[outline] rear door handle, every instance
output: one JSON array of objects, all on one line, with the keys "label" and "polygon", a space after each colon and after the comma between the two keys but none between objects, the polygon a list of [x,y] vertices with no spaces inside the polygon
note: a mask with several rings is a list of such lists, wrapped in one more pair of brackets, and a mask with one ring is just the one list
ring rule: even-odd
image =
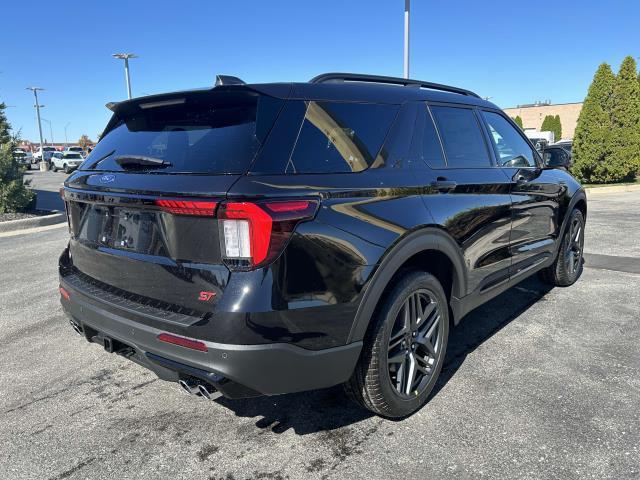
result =
[{"label": "rear door handle", "polygon": [[440,191],[441,192],[446,192],[454,190],[457,186],[457,182],[449,180],[443,178],[439,178],[435,181],[431,182],[431,186]]}]

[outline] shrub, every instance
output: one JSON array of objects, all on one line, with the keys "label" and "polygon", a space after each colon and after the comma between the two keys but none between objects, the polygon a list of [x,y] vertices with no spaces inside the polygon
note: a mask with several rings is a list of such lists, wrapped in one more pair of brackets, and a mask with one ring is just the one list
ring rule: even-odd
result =
[{"label": "shrub", "polygon": [[4,113],[5,106],[3,102],[0,107],[0,213],[17,212],[27,209],[32,206],[36,195],[31,190],[27,189],[23,180],[24,168],[17,163],[13,155],[13,151],[17,143],[17,139],[11,136],[11,128]]}]

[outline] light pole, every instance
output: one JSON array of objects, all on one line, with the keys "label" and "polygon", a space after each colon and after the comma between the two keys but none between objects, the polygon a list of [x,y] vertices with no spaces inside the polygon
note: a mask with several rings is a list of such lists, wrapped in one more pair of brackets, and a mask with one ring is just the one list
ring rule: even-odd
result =
[{"label": "light pole", "polygon": [[54,146],[54,141],[52,129],[52,123],[50,120],[46,119],[43,116],[42,120],[49,124],[50,130],[50,138],[51,146]]},{"label": "light pole", "polygon": [[126,82],[128,97],[130,99],[132,98],[131,89],[130,77],[129,70],[129,59],[139,57],[135,54],[131,53],[118,53],[111,55],[115,58],[124,60]]},{"label": "light pole", "polygon": [[404,17],[404,78],[409,78],[409,39],[410,17],[410,0],[405,0]]},{"label": "light pole", "polygon": [[67,129],[71,122],[67,122],[67,123],[64,128],[65,136],[65,149],[68,145],[67,132]]},{"label": "light pole", "polygon": [[43,142],[41,122],[40,111],[40,104],[39,106],[37,91],[41,91],[45,89],[38,87],[28,87],[25,89],[30,90],[34,93],[35,101],[35,106],[37,114],[38,125],[40,145],[41,158],[40,163],[40,171],[42,172],[47,171],[48,164],[45,160],[44,155],[44,146]]}]

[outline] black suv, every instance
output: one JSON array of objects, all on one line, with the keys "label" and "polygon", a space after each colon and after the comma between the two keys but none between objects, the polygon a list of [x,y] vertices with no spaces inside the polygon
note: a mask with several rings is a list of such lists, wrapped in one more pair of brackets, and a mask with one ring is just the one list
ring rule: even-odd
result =
[{"label": "black suv", "polygon": [[517,126],[496,106],[463,89],[414,80],[351,74],[324,74],[307,83],[246,84],[234,77],[218,77],[215,88],[150,96],[107,105],[114,113],[99,143],[80,168],[67,179],[63,190],[71,238],[59,261],[61,301],[74,329],[88,340],[153,370],[162,379],[179,382],[186,391],[212,398],[216,391],[230,398],[288,393],[345,384],[347,392],[363,406],[387,418],[408,415],[424,404],[442,368],[449,330],[474,308],[536,272],[553,285],[570,286],[580,275],[587,203],[583,189],[565,169],[549,169]]}]

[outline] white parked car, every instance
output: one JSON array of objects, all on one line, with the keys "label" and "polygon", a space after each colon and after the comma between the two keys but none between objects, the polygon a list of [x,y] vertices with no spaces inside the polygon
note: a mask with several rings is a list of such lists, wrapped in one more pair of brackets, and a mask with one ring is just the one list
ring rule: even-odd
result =
[{"label": "white parked car", "polygon": [[35,162],[39,162],[43,160],[43,150],[44,152],[44,161],[50,161],[51,157],[56,151],[57,150],[53,147],[44,146],[42,150],[39,147],[35,154],[33,154],[33,158]]},{"label": "white parked car", "polygon": [[66,173],[70,173],[79,167],[83,163],[84,159],[80,153],[74,152],[64,151],[66,152],[55,152],[51,158],[51,169],[55,172],[61,169]]},{"label": "white parked car", "polygon": [[80,146],[68,146],[64,148],[64,152],[73,152],[81,154],[84,158],[85,157],[85,153],[83,148]]}]

